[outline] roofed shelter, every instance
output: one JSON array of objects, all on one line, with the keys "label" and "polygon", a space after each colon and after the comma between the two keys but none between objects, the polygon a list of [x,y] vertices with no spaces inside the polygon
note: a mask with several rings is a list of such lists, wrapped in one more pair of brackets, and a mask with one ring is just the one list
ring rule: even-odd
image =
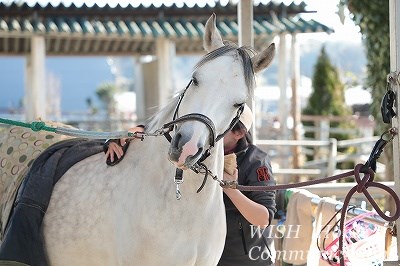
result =
[{"label": "roofed shelter", "polygon": [[[89,55],[110,56],[123,55],[135,57],[141,66],[137,79],[142,81],[136,89],[137,96],[138,118],[145,118],[155,111],[152,107],[164,105],[173,92],[172,83],[171,63],[174,55],[203,54],[202,41],[205,20],[214,12],[217,16],[217,26],[224,39],[249,45],[258,50],[266,46],[275,36],[280,36],[279,59],[281,85],[286,89],[286,46],[285,35],[292,34],[292,46],[295,47],[295,34],[313,32],[333,32],[330,28],[314,20],[304,20],[298,15],[307,12],[305,3],[285,5],[272,2],[253,5],[252,1],[240,0],[238,5],[231,2],[224,5],[217,1],[214,6],[206,5],[202,7],[195,5],[191,7],[185,4],[179,8],[176,4],[169,6],[163,5],[159,6],[129,5],[123,7],[119,4],[114,7],[107,5],[80,6],[59,4],[54,6],[50,3],[44,6],[37,4],[30,6],[25,3],[0,4],[0,56],[15,55],[26,56],[26,120],[33,120],[38,117],[45,118],[44,102],[46,98],[45,60],[46,56],[84,56]],[[250,17],[253,23],[247,23],[255,36],[249,35],[253,42],[249,43],[249,37],[243,38],[243,27],[241,27]],[[144,63],[139,58],[145,55],[154,55],[156,60]],[[292,61],[298,60],[293,57]]]}]

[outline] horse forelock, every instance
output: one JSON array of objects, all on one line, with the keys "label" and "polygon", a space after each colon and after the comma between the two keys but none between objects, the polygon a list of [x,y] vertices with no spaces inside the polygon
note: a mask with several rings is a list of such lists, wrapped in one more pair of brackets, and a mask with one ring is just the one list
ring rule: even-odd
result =
[{"label": "horse forelock", "polygon": [[208,53],[202,57],[200,61],[195,65],[194,70],[199,68],[208,62],[209,62],[216,58],[227,54],[233,52],[237,54],[241,60],[243,68],[245,83],[248,89],[249,90],[253,89],[255,84],[255,79],[253,67],[251,59],[251,56],[255,54],[255,52],[252,48],[244,46],[239,48],[235,43],[227,41],[223,41],[225,45]]}]

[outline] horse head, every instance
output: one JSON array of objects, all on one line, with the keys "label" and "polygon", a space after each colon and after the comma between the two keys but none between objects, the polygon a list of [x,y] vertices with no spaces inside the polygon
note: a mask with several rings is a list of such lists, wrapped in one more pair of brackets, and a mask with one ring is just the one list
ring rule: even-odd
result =
[{"label": "horse head", "polygon": [[172,139],[169,151],[169,158],[178,168],[185,169],[192,167],[214,144],[237,120],[243,107],[247,100],[254,85],[254,74],[266,68],[271,62],[275,53],[275,47],[273,43],[260,53],[255,55],[249,48],[241,47],[223,41],[216,25],[216,15],[214,14],[206,21],[203,43],[204,49],[208,52],[197,64],[194,68],[190,82],[186,89],[182,92],[175,110],[174,119],[186,118],[176,124],[176,133]]}]

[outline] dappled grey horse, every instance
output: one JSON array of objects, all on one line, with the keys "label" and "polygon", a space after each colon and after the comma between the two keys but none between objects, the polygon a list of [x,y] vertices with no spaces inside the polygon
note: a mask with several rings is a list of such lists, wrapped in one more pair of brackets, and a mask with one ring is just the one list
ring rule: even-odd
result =
[{"label": "dappled grey horse", "polygon": [[[229,43],[224,43],[216,27],[216,17],[214,13],[205,24],[204,47],[207,53],[194,68],[189,85],[165,107],[151,118],[145,129],[146,132],[155,132],[166,124],[172,121],[173,133],[169,142],[163,137],[147,137],[142,141],[132,141],[124,159],[118,165],[111,167],[106,165],[104,154],[100,153],[89,157],[77,163],[65,173],[55,185],[47,211],[44,217],[43,230],[46,254],[51,265],[216,265],[223,251],[226,230],[222,188],[215,182],[206,182],[200,193],[195,193],[203,183],[204,174],[193,172],[192,168],[199,162],[218,177],[222,177],[223,167],[223,144],[220,140],[236,121],[254,86],[254,74],[266,68],[272,60],[275,48],[273,44],[255,56],[249,49],[241,48]],[[176,200],[177,186],[174,182],[174,175],[182,169],[185,180],[178,188],[183,195],[181,200]]]}]

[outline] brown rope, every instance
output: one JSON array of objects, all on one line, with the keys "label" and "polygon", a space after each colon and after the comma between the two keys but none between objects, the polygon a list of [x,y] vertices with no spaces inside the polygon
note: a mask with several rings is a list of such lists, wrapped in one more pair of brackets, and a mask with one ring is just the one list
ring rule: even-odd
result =
[{"label": "brown rope", "polygon": [[[400,207],[399,209],[400,202],[399,198],[393,190],[387,186],[373,181],[375,173],[370,167],[361,179],[360,175],[360,171],[363,166],[362,164],[357,164],[354,170],[354,174],[357,185],[352,188],[347,194],[345,198],[341,212],[341,218],[339,228],[340,228],[339,243],[339,250],[340,266],[345,266],[343,252],[343,246],[344,224],[347,212],[346,211],[350,201],[351,197],[356,193],[363,193],[379,215],[380,216],[387,221],[393,221],[397,220],[400,216]],[[396,206],[396,213],[392,216],[387,216],[380,208],[376,202],[367,190],[370,187],[375,187],[380,188],[385,191],[389,193],[393,198]]]},{"label": "brown rope", "polygon": [[323,178],[319,179],[301,182],[293,184],[284,184],[269,186],[248,186],[236,184],[235,188],[241,191],[261,191],[280,190],[285,189],[302,187],[317,184],[324,183],[355,175],[354,174],[354,170],[347,172],[333,176]]},{"label": "brown rope", "polygon": [[[400,216],[400,200],[396,193],[389,187],[383,184],[373,181],[375,173],[370,167],[364,172],[364,175],[361,179],[360,175],[365,167],[363,164],[357,164],[354,170],[332,176],[319,179],[301,182],[293,184],[284,184],[269,186],[249,186],[239,185],[237,181],[231,182],[224,182],[220,183],[222,187],[227,187],[237,189],[241,191],[265,191],[278,190],[301,187],[333,181],[347,177],[354,176],[357,184],[348,192],[345,198],[341,212],[339,244],[339,248],[340,266],[344,266],[343,245],[343,240],[344,224],[350,199],[356,193],[363,193],[376,211],[385,221],[396,221]],[[380,208],[367,189],[370,187],[376,187],[382,189],[391,195],[394,200],[396,207],[396,213],[392,216],[387,216]]]}]

